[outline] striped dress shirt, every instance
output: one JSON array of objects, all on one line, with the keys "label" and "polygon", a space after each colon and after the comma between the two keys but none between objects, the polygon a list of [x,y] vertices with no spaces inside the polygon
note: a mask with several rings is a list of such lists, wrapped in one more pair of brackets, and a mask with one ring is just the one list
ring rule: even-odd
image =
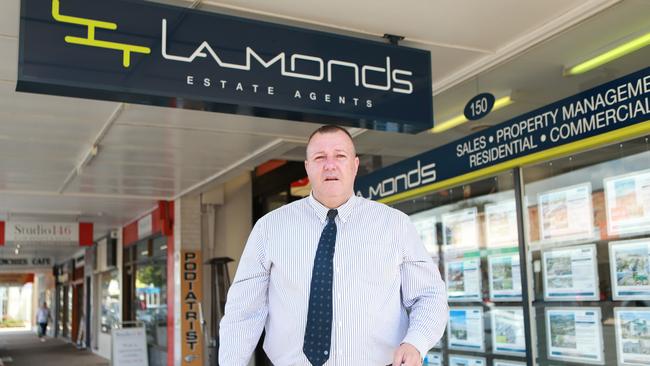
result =
[{"label": "striped dress shirt", "polygon": [[[391,364],[394,352],[401,343],[411,343],[424,356],[442,336],[447,323],[448,309],[445,284],[408,216],[388,206],[353,195],[339,210],[336,218],[337,232],[333,269],[333,318],[330,357],[325,366],[381,366]],[[220,323],[219,365],[224,366],[247,366],[264,327],[266,331],[264,349],[274,366],[310,366],[303,352],[303,341],[308,310],[310,283],[314,259],[321,233],[326,224],[328,208],[310,196],[272,211],[259,220],[253,228],[243,253],[232,285],[228,293],[225,314]]]}]

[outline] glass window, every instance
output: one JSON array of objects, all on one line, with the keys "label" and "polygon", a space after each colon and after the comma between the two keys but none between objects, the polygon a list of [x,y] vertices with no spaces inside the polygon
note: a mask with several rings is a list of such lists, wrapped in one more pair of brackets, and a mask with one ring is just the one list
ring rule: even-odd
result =
[{"label": "glass window", "polygon": [[136,265],[135,286],[135,296],[134,305],[135,319],[143,322],[146,327],[148,344],[153,346],[162,347],[167,347],[167,284],[166,261],[155,261]]},{"label": "glass window", "polygon": [[534,298],[532,304],[536,330],[533,339],[538,348],[536,364],[549,365],[567,362],[574,364],[639,365],[650,364],[650,286],[650,149],[647,137],[528,167],[523,169],[529,259],[532,264],[529,273]]},{"label": "glass window", "polygon": [[102,332],[107,333],[119,323],[121,318],[121,310],[119,298],[120,292],[119,275],[118,271],[112,271],[101,275],[101,307],[100,324]]},{"label": "glass window", "polygon": [[426,356],[425,364],[494,364],[507,364],[518,365],[525,362],[527,354],[522,297],[522,280],[518,244],[517,216],[513,175],[509,172],[494,177],[426,195],[416,199],[398,203],[393,206],[409,214],[430,254],[439,265],[440,272],[447,285],[450,310],[450,318],[445,337]]}]

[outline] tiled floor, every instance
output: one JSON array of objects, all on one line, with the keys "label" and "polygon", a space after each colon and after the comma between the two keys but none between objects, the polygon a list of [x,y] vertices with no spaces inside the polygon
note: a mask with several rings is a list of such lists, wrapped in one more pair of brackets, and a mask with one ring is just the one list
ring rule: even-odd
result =
[{"label": "tiled floor", "polygon": [[71,344],[58,339],[46,338],[46,342],[41,342],[35,334],[29,331],[6,331],[0,330],[0,360],[3,360],[5,366],[108,366],[110,361],[86,351],[78,350]]}]

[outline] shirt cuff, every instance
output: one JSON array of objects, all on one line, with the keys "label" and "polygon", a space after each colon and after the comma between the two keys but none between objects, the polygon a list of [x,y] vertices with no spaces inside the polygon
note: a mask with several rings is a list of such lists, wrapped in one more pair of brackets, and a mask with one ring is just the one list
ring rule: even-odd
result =
[{"label": "shirt cuff", "polygon": [[407,343],[413,345],[420,353],[421,360],[425,357],[428,352],[430,348],[429,346],[430,342],[428,341],[426,337],[418,333],[413,332],[409,332],[403,340],[402,343]]}]

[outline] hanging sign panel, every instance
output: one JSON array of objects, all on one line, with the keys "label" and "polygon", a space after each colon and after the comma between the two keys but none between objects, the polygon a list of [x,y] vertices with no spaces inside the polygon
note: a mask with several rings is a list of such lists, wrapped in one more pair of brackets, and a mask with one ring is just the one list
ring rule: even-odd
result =
[{"label": "hanging sign panel", "polygon": [[23,222],[0,222],[4,228],[4,232],[0,232],[0,243],[10,242],[11,243],[79,243],[80,246],[89,246],[93,244],[93,229],[94,225],[91,223],[67,223]]},{"label": "hanging sign panel", "polygon": [[431,65],[431,52],[373,41],[144,1],[122,0],[22,0],[19,66],[17,90],[22,91],[211,111],[313,122],[334,122],[357,127],[413,133],[433,128]]},{"label": "hanging sign panel", "polygon": [[[637,72],[556,102],[468,136],[457,141],[415,156],[357,179],[354,186],[357,195],[372,199],[384,199],[405,192],[460,176],[579,141],[650,120],[650,66]],[[618,230],[626,230],[637,222],[643,222],[643,214],[632,213],[619,220]],[[645,178],[640,177],[636,181],[639,186]]]}]

